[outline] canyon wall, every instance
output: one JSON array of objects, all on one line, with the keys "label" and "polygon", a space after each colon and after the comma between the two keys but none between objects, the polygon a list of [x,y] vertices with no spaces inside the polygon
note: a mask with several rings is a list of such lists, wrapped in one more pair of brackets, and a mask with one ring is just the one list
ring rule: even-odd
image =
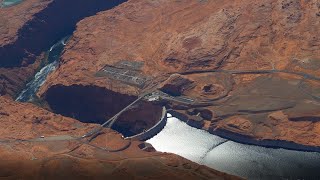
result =
[{"label": "canyon wall", "polygon": [[29,103],[19,103],[2,96],[0,99],[0,118],[2,122],[0,125],[0,135],[1,141],[0,150],[0,175],[3,177],[17,179],[43,179],[72,178],[85,179],[89,178],[103,179],[107,178],[118,179],[126,179],[130,178],[135,179],[182,179],[214,179],[218,178],[227,179],[239,179],[239,178],[211,169],[205,166],[199,165],[174,154],[156,152],[153,148],[144,148],[149,145],[141,141],[127,140],[123,139],[120,134],[110,129],[105,129],[95,136],[86,138],[81,138],[82,135],[98,127],[98,124],[82,123],[77,120],[52,113]]},{"label": "canyon wall", "polygon": [[[126,0],[114,0],[107,3],[100,0],[89,1],[83,0],[72,0],[68,1],[62,0],[47,1],[32,0],[28,1],[25,1],[17,5],[5,8],[1,8],[0,15],[0,21],[1,25],[0,30],[0,72],[2,77],[1,80],[1,92],[7,92],[9,95],[14,96],[23,88],[27,80],[29,80],[34,75],[35,71],[40,66],[33,65],[43,52],[49,50],[52,45],[62,38],[73,33],[77,22],[86,17],[94,15],[101,11],[109,9],[125,1]],[[21,79],[20,82],[16,82],[17,78]],[[12,87],[11,89],[7,89],[7,87]],[[18,75],[15,74],[19,71]],[[28,69],[27,71],[23,69]]]},{"label": "canyon wall", "polygon": [[[220,128],[247,135],[254,139],[261,140],[282,140],[310,146],[320,146],[320,141],[314,139],[318,133],[319,122],[314,120],[320,115],[318,102],[319,94],[319,80],[309,80],[304,77],[320,77],[320,69],[319,56],[320,48],[318,35],[320,26],[319,21],[320,3],[315,0],[301,1],[297,0],[227,1],[220,0],[210,1],[187,0],[179,1],[137,1],[131,0],[109,11],[101,12],[95,16],[89,17],[78,23],[77,28],[66,48],[65,52],[61,58],[61,64],[57,71],[50,75],[47,82],[40,90],[39,95],[45,98],[44,94],[55,86],[92,85],[105,88],[118,93],[134,96],[163,87],[176,97],[184,96],[197,102],[202,102],[195,105],[169,105],[186,114],[196,107],[202,112],[210,112],[200,118],[195,114],[190,118],[196,126],[211,131]],[[277,73],[261,74],[203,73],[196,73],[205,70],[273,70],[273,69],[308,74],[301,76]],[[179,87],[174,87],[175,82],[165,85],[167,79],[177,74],[184,75],[185,83],[181,83]],[[146,80],[143,86],[132,86],[133,79],[139,79]],[[273,120],[274,113],[283,113],[285,118],[278,120]],[[135,67],[123,66],[123,62],[133,65],[140,64]],[[100,71],[107,72],[102,76],[95,76]],[[259,77],[267,81],[263,87]],[[286,92],[291,88],[295,89],[290,93]],[[129,75],[132,79],[126,80]]]}]

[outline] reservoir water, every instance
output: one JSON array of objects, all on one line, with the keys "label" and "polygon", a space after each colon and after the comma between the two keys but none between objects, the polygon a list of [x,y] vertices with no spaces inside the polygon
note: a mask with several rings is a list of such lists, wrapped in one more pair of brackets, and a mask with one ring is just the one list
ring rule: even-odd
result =
[{"label": "reservoir water", "polygon": [[169,117],[166,125],[160,133],[147,141],[154,146],[155,149],[162,152],[168,152],[177,154],[190,160],[210,167],[217,170],[231,174],[249,179],[320,179],[320,153],[314,152],[307,152],[282,149],[267,148],[258,146],[242,144],[213,135],[203,130],[197,129],[190,126],[176,118]]}]

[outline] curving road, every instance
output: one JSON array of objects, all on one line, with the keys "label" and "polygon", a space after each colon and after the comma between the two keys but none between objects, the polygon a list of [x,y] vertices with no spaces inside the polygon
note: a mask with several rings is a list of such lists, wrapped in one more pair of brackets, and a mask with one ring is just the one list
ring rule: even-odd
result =
[{"label": "curving road", "polygon": [[[25,140],[0,140],[0,143],[25,142],[35,142],[58,141],[70,141],[74,140],[78,141],[82,144],[88,144],[93,139],[106,127],[111,128],[121,114],[130,109],[134,105],[143,99],[146,98],[158,97],[169,101],[173,101],[177,103],[185,104],[193,106],[197,106],[212,105],[212,103],[227,96],[231,89],[229,88],[224,94],[217,98],[211,100],[205,101],[200,102],[195,100],[188,97],[174,97],[167,94],[161,91],[159,91],[157,85],[153,89],[143,93],[139,95],[137,99],[124,108],[97,128],[94,129],[79,137],[74,137],[63,135],[65,136],[57,136],[44,138],[40,138]],[[208,70],[190,71],[178,73],[172,73],[175,74],[185,75],[194,74],[216,72],[228,73],[233,74],[263,74],[284,73],[296,75],[303,77],[302,81],[300,82],[299,87],[305,93],[312,96],[316,99],[320,100],[320,97],[316,96],[304,91],[302,87],[302,82],[307,79],[311,80],[320,81],[320,78],[306,73],[289,71],[287,70],[222,70],[216,69],[218,70]],[[109,152],[114,152],[121,151],[129,147],[131,143],[129,140],[129,143],[123,147],[118,149],[112,150],[111,149],[96,147]]]},{"label": "curving road", "polygon": [[266,74],[279,73],[283,73],[296,75],[304,77],[306,79],[320,81],[320,77],[318,77],[305,73],[301,72],[297,72],[286,70],[275,70],[277,69],[269,70],[227,70],[216,69],[212,70],[206,70],[192,71],[188,71],[180,73],[175,73],[177,74],[186,75],[193,74],[197,74],[214,72],[218,72],[234,74]]},{"label": "curving road", "polygon": [[[141,100],[146,97],[151,98],[157,97],[160,98],[170,101],[174,101],[174,102],[183,104],[195,106],[199,106],[212,105],[212,103],[225,97],[226,97],[231,90],[233,88],[228,88],[228,89],[224,94],[217,98],[211,100],[203,101],[200,102],[196,100],[186,97],[181,96],[179,97],[174,97],[167,94],[161,91],[159,91],[157,86],[153,89],[155,90],[150,90],[139,95],[137,99],[130,104],[119,112],[104,123],[98,128],[91,131],[82,136],[82,137],[86,137],[91,136],[97,133],[98,133],[105,127],[111,128],[112,126],[116,121],[119,116]],[[191,71],[176,73],[172,73],[175,74],[185,75],[194,74],[216,72],[228,73],[233,74],[265,74],[284,73],[296,75],[303,77],[303,79],[307,79],[311,80],[320,81],[320,78],[306,73],[290,71],[286,70],[278,70],[274,69],[270,70],[224,70],[216,69],[214,70],[207,70]],[[307,94],[310,95],[312,94]]]}]

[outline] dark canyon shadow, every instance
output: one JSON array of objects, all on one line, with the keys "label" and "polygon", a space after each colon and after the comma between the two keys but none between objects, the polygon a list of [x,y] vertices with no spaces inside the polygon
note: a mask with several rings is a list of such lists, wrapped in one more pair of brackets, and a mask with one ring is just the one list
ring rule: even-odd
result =
[{"label": "dark canyon shadow", "polygon": [[[130,96],[114,92],[101,87],[76,85],[68,86],[58,86],[58,85],[50,88],[45,95],[45,99],[53,112],[77,119],[82,122],[89,123],[96,123],[101,124],[103,123],[134,101],[138,97]],[[121,133],[126,137],[134,135],[150,128],[159,121],[162,113],[162,107],[148,102],[140,102],[121,115],[113,126],[113,129]]]},{"label": "dark canyon shadow", "polygon": [[107,0],[109,1],[101,0],[55,0],[51,3],[49,3],[48,7],[34,15],[33,19],[27,22],[18,32],[18,39],[13,43],[0,47],[0,67],[13,67],[26,66],[33,63],[37,57],[43,52],[49,49],[51,45],[60,39],[72,33],[75,29],[77,22],[86,17],[94,15],[98,12],[112,8],[126,1],[127,0]]}]

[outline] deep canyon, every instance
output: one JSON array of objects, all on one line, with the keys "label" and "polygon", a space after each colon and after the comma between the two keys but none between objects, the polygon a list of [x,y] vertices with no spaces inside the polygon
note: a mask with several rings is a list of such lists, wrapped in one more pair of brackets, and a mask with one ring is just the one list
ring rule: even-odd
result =
[{"label": "deep canyon", "polygon": [[[178,179],[184,176],[188,179],[238,178],[195,163],[173,154],[156,152],[152,145],[140,140],[125,138],[145,132],[159,122],[164,107],[173,115],[191,126],[237,143],[272,148],[283,148],[301,152],[308,151],[320,154],[320,40],[318,35],[320,28],[320,3],[316,0],[263,0],[259,1],[187,0],[170,1],[166,0],[112,0],[107,2],[100,0],[89,1],[85,0],[26,0],[6,5],[6,0],[0,0],[0,99],[0,117],[2,121],[0,136],[8,145],[0,146],[7,153],[29,159],[34,171],[54,176],[56,168],[68,177],[71,173],[58,168],[55,163],[69,167],[83,167],[82,171],[93,175],[95,170],[103,177],[108,175],[121,178],[160,179],[167,177]],[[231,170],[225,170],[212,162],[204,164],[222,171],[246,178],[250,177]],[[111,128],[101,128],[99,125],[116,118]],[[20,170],[17,176],[30,175],[27,171]],[[48,164],[43,158],[53,159]],[[93,164],[99,161],[99,169]],[[36,168],[43,163],[44,169]],[[53,148],[54,141],[60,144]],[[218,162],[217,155],[211,155]],[[161,172],[168,169],[168,175]],[[137,103],[127,106],[138,99]],[[103,167],[109,170],[103,173]],[[11,157],[14,162],[19,159]],[[60,40],[68,36],[66,41]],[[118,115],[123,109],[127,110]]]}]

